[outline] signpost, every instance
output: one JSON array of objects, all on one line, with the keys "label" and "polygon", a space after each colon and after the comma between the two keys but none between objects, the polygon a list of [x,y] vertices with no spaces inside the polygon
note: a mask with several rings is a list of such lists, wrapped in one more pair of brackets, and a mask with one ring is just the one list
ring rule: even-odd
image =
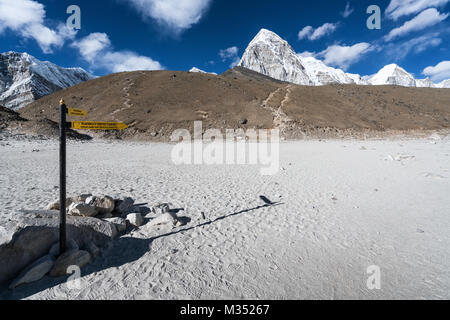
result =
[{"label": "signpost", "polygon": [[122,123],[116,122],[105,122],[85,121],[73,121],[75,122],[71,122],[71,127],[72,129],[85,130],[122,130],[127,128],[128,126]]},{"label": "signpost", "polygon": [[71,108],[67,108],[67,114],[71,116],[87,116],[87,112],[84,110]]},{"label": "signpost", "polygon": [[66,129],[71,128],[77,130],[122,130],[127,128],[127,125],[119,122],[106,122],[84,121],[80,121],[66,122],[66,115],[75,116],[87,116],[87,112],[84,110],[71,108],[67,108],[63,99],[60,100],[60,121],[59,125],[60,135],[60,148],[59,152],[60,162],[60,228],[59,232],[60,246],[60,254],[64,253],[66,249]]}]

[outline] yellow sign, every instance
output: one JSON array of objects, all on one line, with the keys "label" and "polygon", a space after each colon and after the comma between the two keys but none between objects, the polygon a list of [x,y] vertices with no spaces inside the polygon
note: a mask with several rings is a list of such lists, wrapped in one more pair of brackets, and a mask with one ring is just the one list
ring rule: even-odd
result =
[{"label": "yellow sign", "polygon": [[73,121],[75,122],[71,122],[71,127],[72,129],[83,130],[122,130],[128,128],[126,124],[118,122],[107,122],[85,121]]},{"label": "yellow sign", "polygon": [[73,116],[87,116],[87,111],[79,109],[70,108],[66,109],[68,110],[68,115]]}]

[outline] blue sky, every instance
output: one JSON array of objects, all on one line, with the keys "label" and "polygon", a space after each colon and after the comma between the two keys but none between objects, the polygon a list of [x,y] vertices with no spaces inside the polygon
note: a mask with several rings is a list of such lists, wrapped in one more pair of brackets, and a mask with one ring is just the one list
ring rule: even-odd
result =
[{"label": "blue sky", "polygon": [[[35,0],[0,0],[0,51],[14,51],[27,52],[41,60],[48,60],[64,67],[80,66],[99,76],[122,70],[151,69],[188,70],[194,66],[207,71],[221,73],[228,69],[243,53],[249,42],[261,28],[272,30],[290,43],[297,53],[310,53],[332,66],[342,68],[349,72],[367,75],[375,73],[386,64],[397,63],[419,78],[425,78],[424,72],[436,81],[450,78],[450,0],[322,0],[306,1],[296,0],[260,1],[208,0]],[[81,29],[76,32],[64,26],[69,15],[65,11],[69,5],[78,5],[81,10]],[[366,21],[370,15],[366,13],[367,6],[377,4],[381,9],[381,30],[369,30],[366,26]]]}]

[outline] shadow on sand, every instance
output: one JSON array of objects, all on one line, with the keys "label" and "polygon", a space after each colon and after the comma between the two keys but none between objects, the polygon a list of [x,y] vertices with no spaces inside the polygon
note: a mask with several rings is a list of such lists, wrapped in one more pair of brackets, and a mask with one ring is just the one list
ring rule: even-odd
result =
[{"label": "shadow on sand", "polygon": [[[216,219],[195,225],[196,226],[186,227],[146,239],[140,239],[128,237],[122,237],[110,242],[109,247],[98,257],[89,265],[82,269],[82,276],[84,276],[111,268],[116,268],[139,259],[145,254],[150,251],[152,242],[157,239],[190,231],[197,228],[206,226],[228,218],[257,210],[264,208],[282,205],[283,203],[277,202],[275,203],[270,203],[252,208],[246,209],[216,218]],[[39,281],[21,286],[11,291],[5,287],[0,287],[0,299],[7,300],[11,300],[24,299],[45,290],[61,284],[67,281],[68,276],[53,278],[47,276]],[[184,223],[188,223],[191,219],[187,217],[178,217]],[[55,299],[67,299],[67,296],[62,295],[51,297]]]}]

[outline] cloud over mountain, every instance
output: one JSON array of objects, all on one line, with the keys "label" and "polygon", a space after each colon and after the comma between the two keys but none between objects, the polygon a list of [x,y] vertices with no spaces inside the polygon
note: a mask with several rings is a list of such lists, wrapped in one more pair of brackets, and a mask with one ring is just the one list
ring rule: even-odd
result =
[{"label": "cloud over mountain", "polygon": [[143,56],[140,55],[131,51],[114,51],[112,47],[110,39],[106,33],[93,33],[72,44],[72,47],[77,48],[82,58],[90,64],[92,69],[104,68],[111,72],[117,72],[143,70],[159,70],[163,69],[162,65],[157,61],[155,61],[149,57]]},{"label": "cloud over mountain", "polygon": [[412,19],[406,22],[401,26],[390,31],[390,32],[385,38],[386,42],[396,38],[409,34],[410,32],[419,31],[431,26],[435,25],[446,19],[450,14],[441,14],[438,10],[434,8],[430,8],[422,12],[418,15]]},{"label": "cloud over mountain", "polygon": [[149,18],[154,20],[159,24],[165,27],[168,27],[173,33],[178,34],[190,28],[195,24],[199,22],[208,9],[211,2],[211,0],[122,0],[127,2],[141,14],[143,18],[147,19]]},{"label": "cloud over mountain", "polygon": [[391,0],[391,1],[385,12],[387,17],[393,20],[398,20],[399,18],[420,12],[425,9],[433,7],[441,7],[445,5],[450,2],[450,0]]},{"label": "cloud over mountain", "polygon": [[433,80],[437,81],[441,81],[446,79],[450,79],[450,61],[443,61],[434,66],[430,66],[424,69],[422,73],[427,76],[431,77]]},{"label": "cloud over mountain", "polygon": [[318,54],[317,56],[323,58],[325,64],[328,64],[333,66],[337,66],[345,70],[349,69],[349,66],[357,62],[361,59],[363,55],[375,49],[370,43],[363,42],[350,46],[334,45],[330,46],[326,49]]},{"label": "cloud over mountain", "polygon": [[77,32],[71,29],[67,28],[65,24],[60,23],[56,29],[49,28],[44,23],[46,12],[43,4],[32,0],[0,0],[0,33],[11,31],[17,34],[24,39],[32,39],[36,41],[44,53],[52,53],[54,48],[59,48],[63,46],[66,40],[74,38]]},{"label": "cloud over mountain", "polygon": [[337,23],[326,23],[321,26],[315,29],[311,26],[307,26],[302,29],[298,34],[298,39],[301,40],[306,38],[313,41],[321,38],[329,34],[333,33],[336,29],[338,25]]}]

